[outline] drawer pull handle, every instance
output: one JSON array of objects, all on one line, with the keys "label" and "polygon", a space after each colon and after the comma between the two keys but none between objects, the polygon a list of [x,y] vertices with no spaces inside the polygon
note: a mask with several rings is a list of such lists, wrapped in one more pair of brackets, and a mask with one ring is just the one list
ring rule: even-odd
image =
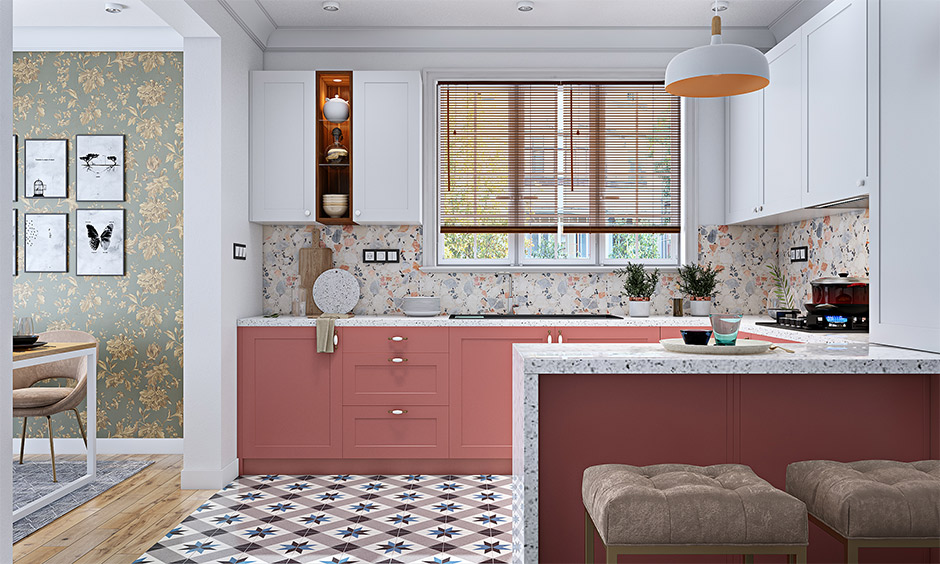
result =
[{"label": "drawer pull handle", "polygon": [[409,410],[401,409],[390,409],[389,411],[388,409],[388,413],[394,415],[403,415],[409,412],[407,411]]},{"label": "drawer pull handle", "polygon": [[407,341],[409,337],[396,336],[392,336],[394,337],[389,337],[388,340],[395,342]]},{"label": "drawer pull handle", "polygon": [[408,358],[394,357],[393,358],[389,358],[388,361],[394,363],[400,363],[407,362]]}]

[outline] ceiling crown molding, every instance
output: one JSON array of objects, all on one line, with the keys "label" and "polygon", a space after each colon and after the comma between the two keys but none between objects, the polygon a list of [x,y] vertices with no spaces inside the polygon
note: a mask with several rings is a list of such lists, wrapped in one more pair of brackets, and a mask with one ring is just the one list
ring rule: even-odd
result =
[{"label": "ceiling crown molding", "polygon": [[271,16],[257,0],[217,0],[222,7],[245,32],[252,41],[264,52],[267,48],[267,41],[269,37],[277,28],[275,23]]}]

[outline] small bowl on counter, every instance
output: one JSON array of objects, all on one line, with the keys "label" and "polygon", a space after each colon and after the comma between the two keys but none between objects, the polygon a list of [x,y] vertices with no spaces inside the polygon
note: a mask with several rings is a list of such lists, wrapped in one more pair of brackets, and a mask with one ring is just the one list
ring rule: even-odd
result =
[{"label": "small bowl on counter", "polygon": [[712,335],[712,330],[699,330],[680,330],[682,337],[684,343],[688,345],[707,345]]},{"label": "small bowl on counter", "polygon": [[425,317],[435,316],[441,314],[441,302],[439,297],[421,296],[407,296],[402,299],[401,310],[406,316]]}]

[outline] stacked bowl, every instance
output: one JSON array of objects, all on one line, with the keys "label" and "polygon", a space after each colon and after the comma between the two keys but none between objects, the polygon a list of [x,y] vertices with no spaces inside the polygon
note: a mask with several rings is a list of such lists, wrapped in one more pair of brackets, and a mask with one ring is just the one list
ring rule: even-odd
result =
[{"label": "stacked bowl", "polygon": [[322,196],[323,202],[323,211],[329,216],[333,218],[341,217],[346,214],[348,207],[348,194],[325,194]]},{"label": "stacked bowl", "polygon": [[440,298],[436,297],[414,296],[407,296],[402,299],[401,309],[405,315],[409,316],[426,317],[439,315],[441,312],[441,305]]}]

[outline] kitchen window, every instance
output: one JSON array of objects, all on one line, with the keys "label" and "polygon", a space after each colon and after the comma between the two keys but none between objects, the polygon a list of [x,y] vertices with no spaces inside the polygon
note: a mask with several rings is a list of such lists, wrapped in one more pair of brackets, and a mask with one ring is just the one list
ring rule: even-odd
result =
[{"label": "kitchen window", "polygon": [[680,155],[680,99],[666,93],[661,82],[538,82],[441,81],[436,84],[437,140],[436,144],[437,264],[491,266],[601,266],[637,262],[669,266],[678,264],[681,220]]}]

